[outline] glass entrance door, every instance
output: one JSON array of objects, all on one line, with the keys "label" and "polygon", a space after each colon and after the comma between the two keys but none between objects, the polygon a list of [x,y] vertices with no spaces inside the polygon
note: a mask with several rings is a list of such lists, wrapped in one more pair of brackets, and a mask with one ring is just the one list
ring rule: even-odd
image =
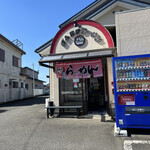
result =
[{"label": "glass entrance door", "polygon": [[105,107],[105,99],[104,84],[104,78],[102,77],[100,78],[92,78],[88,79],[88,111],[99,111],[100,109],[104,109]]}]

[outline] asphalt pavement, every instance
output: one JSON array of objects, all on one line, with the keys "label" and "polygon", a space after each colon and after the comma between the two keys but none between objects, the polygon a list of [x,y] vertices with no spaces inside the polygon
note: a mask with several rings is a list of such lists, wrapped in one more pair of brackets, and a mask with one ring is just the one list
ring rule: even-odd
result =
[{"label": "asphalt pavement", "polygon": [[80,119],[77,119],[76,116],[62,116],[54,118],[46,119],[46,112],[44,108],[45,104],[45,96],[41,96],[35,98],[23,100],[6,104],[0,105],[0,150],[142,150],[146,150],[150,149],[150,130],[129,130],[129,137],[114,137],[114,122],[109,119],[104,119],[104,117],[98,116],[84,116]]}]

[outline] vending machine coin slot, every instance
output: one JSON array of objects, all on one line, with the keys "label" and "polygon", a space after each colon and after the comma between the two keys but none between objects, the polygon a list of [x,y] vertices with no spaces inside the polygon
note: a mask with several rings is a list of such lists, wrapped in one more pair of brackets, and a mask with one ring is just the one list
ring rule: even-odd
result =
[{"label": "vending machine coin slot", "polygon": [[143,93],[144,95],[144,100],[149,100],[149,97],[147,92]]},{"label": "vending machine coin slot", "polygon": [[149,98],[149,96],[144,96],[144,100],[148,100]]}]

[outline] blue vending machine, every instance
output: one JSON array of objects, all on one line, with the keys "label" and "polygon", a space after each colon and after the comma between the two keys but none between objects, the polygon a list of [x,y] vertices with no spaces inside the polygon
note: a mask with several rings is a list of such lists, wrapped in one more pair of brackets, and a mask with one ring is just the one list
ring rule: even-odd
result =
[{"label": "blue vending machine", "polygon": [[115,106],[116,118],[116,127],[119,127],[120,129],[127,128],[145,128],[150,129],[150,56],[149,54],[147,55],[140,55],[121,57],[114,57],[113,60],[113,65],[114,85]]}]

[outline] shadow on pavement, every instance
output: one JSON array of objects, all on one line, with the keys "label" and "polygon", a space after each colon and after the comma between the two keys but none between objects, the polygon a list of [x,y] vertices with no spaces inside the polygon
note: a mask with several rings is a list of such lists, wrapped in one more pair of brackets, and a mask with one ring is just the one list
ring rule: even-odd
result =
[{"label": "shadow on pavement", "polygon": [[37,104],[44,104],[45,102],[45,98],[48,98],[50,96],[40,96],[36,97],[27,99],[25,99],[14,101],[8,102],[4,104],[0,104],[0,107],[7,107],[22,106],[29,106]]},{"label": "shadow on pavement", "polygon": [[132,134],[143,135],[150,135],[150,130],[148,129],[128,129],[128,133],[130,137]]},{"label": "shadow on pavement", "polygon": [[4,113],[5,112],[9,110],[7,110],[2,109],[1,108],[0,113]]}]

